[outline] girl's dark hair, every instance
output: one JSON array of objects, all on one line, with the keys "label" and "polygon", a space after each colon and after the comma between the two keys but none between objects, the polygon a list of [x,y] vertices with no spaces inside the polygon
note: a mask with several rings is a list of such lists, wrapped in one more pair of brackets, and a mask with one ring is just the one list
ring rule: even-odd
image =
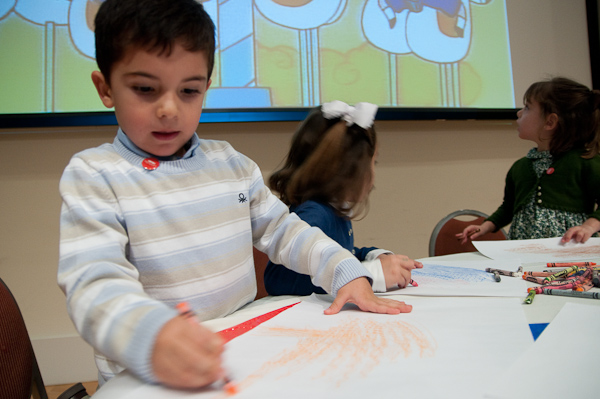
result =
[{"label": "girl's dark hair", "polygon": [[367,182],[373,178],[370,167],[376,148],[376,133],[373,127],[366,129],[354,124],[348,127],[342,119],[325,119],[320,107],[312,110],[296,131],[288,154],[283,167],[272,174],[269,180],[269,187],[278,193],[282,201],[289,205],[298,205],[308,200],[313,200],[331,204],[339,215],[354,218],[366,214],[368,206],[368,195],[361,200],[361,195],[368,187]]},{"label": "girl's dark hair", "polygon": [[596,90],[592,91],[586,86],[567,78],[561,77],[556,77],[550,80],[533,83],[527,90],[524,95],[525,102],[534,100],[539,103],[545,117],[553,113],[559,117],[557,127],[550,141],[550,152],[556,156],[563,154],[572,149],[584,149],[584,158],[592,158],[600,152],[600,91]]},{"label": "girl's dark hair", "polygon": [[193,52],[199,51],[204,52],[207,58],[208,70],[207,79],[210,79],[214,65],[215,39],[215,25],[200,3],[195,0],[105,0],[101,5],[95,18],[95,40],[97,65],[108,83],[112,66],[123,58],[130,47],[139,47],[151,51],[157,51],[161,54],[169,55],[175,43],[181,44],[186,50]]}]

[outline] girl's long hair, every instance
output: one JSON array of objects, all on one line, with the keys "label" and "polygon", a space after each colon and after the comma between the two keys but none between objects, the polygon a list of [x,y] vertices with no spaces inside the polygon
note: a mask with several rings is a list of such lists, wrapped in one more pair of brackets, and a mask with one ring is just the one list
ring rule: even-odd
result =
[{"label": "girl's long hair", "polygon": [[354,218],[365,215],[368,210],[368,195],[364,195],[366,190],[370,189],[373,178],[370,165],[376,149],[376,134],[373,127],[364,129],[356,125],[346,126],[346,122],[339,119],[325,119],[320,107],[312,110],[297,130],[292,140],[292,144],[283,167],[272,174],[269,180],[269,187],[278,193],[282,201],[289,205],[298,205],[308,200],[314,200],[332,205],[339,215]]}]

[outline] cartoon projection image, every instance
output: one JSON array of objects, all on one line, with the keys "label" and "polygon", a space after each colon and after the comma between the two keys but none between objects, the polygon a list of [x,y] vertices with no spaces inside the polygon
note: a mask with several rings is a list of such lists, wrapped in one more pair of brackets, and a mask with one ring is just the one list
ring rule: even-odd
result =
[{"label": "cartoon projection image", "polygon": [[7,15],[12,9],[16,3],[16,0],[0,0],[0,19],[1,19]]},{"label": "cartoon projection image", "polygon": [[471,3],[484,5],[493,0],[368,0],[365,5],[362,17],[362,25],[365,36],[371,44],[389,54],[389,62],[391,93],[390,103],[398,106],[397,82],[393,77],[397,69],[396,55],[413,54],[425,60],[439,65],[440,87],[442,107],[461,107],[460,95],[459,64],[469,52],[472,35]]},{"label": "cartoon projection image", "polygon": [[213,84],[206,97],[206,108],[231,108],[268,107],[272,106],[271,97],[269,88],[257,86],[255,55],[255,41],[253,0],[231,0],[227,1],[203,0],[201,2],[215,24],[216,32],[215,72],[213,76]]},{"label": "cartoon projection image", "polygon": [[63,31],[68,28],[68,36],[77,52],[87,58],[93,59],[95,55],[94,44],[93,19],[102,0],[49,0],[45,1],[33,0],[16,0],[12,1],[0,0],[0,20],[10,14],[29,24],[40,27],[42,47],[40,55],[43,98],[40,102],[41,110],[48,112],[57,112],[56,97],[57,89],[56,85],[58,50],[58,44]]},{"label": "cartoon projection image", "polygon": [[14,8],[15,13],[26,21],[30,23],[44,27],[43,37],[43,63],[44,67],[43,84],[45,88],[43,103],[43,109],[46,111],[54,111],[54,47],[55,35],[57,26],[68,24],[68,12],[70,4],[69,0],[58,0],[41,3],[35,0],[20,0],[18,1],[0,1],[0,17],[7,14]]},{"label": "cartoon projection image", "polygon": [[320,103],[319,44],[319,36],[318,31],[319,27],[336,22],[342,14],[347,4],[347,0],[254,0],[256,7],[263,16],[274,23],[298,31],[299,40],[301,71],[302,99],[302,106],[314,106]]},{"label": "cartoon projection image", "polygon": [[[203,5],[215,23],[216,47],[212,85],[205,98],[205,107],[212,109],[265,109],[282,106],[314,107],[328,97],[350,102],[358,94],[382,105],[429,107],[496,106],[499,102],[513,105],[512,76],[504,1],[498,0],[194,0]],[[105,111],[89,81],[89,73],[97,68],[95,60],[94,18],[105,0],[0,0],[0,53],[7,55],[0,64],[0,72],[13,75],[14,79],[4,79],[3,91],[22,92],[24,87],[32,94],[15,101],[5,100],[16,97],[8,95],[0,107],[2,113]],[[481,32],[477,24],[485,26],[486,30]]]},{"label": "cartoon projection image", "polygon": [[77,50],[85,56],[89,58],[95,58],[94,18],[103,0],[71,0],[71,5],[69,11],[69,29],[71,39]]}]

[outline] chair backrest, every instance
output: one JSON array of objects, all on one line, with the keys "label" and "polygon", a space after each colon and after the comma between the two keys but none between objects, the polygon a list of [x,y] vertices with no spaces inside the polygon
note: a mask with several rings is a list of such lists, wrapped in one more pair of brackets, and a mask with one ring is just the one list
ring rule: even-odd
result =
[{"label": "chair backrest", "polygon": [[[477,251],[470,240],[465,244],[461,244],[456,235],[464,230],[468,225],[475,224],[481,224],[489,215],[476,210],[465,209],[452,212],[438,222],[434,229],[430,238],[429,247],[429,256],[437,256],[467,252],[475,252]],[[504,231],[501,229],[496,232],[487,234],[477,240],[505,240],[507,237]]]},{"label": "chair backrest", "polygon": [[23,317],[15,299],[4,281],[0,277],[0,398],[28,399],[31,397],[43,399],[47,399],[46,391]]},{"label": "chair backrest", "polygon": [[255,269],[257,285],[257,294],[255,300],[268,296],[265,286],[264,281],[264,273],[269,260],[268,256],[255,248],[253,248],[253,253]]}]

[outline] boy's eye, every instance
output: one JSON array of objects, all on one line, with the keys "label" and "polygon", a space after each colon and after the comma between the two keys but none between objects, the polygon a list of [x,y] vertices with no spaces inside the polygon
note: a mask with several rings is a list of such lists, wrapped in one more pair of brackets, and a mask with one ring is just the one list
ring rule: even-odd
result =
[{"label": "boy's eye", "polygon": [[150,93],[154,91],[154,90],[152,87],[148,86],[133,86],[133,90],[142,93]]},{"label": "boy's eye", "polygon": [[200,92],[198,89],[186,88],[182,90],[183,94],[188,95],[192,95],[199,94]]}]

